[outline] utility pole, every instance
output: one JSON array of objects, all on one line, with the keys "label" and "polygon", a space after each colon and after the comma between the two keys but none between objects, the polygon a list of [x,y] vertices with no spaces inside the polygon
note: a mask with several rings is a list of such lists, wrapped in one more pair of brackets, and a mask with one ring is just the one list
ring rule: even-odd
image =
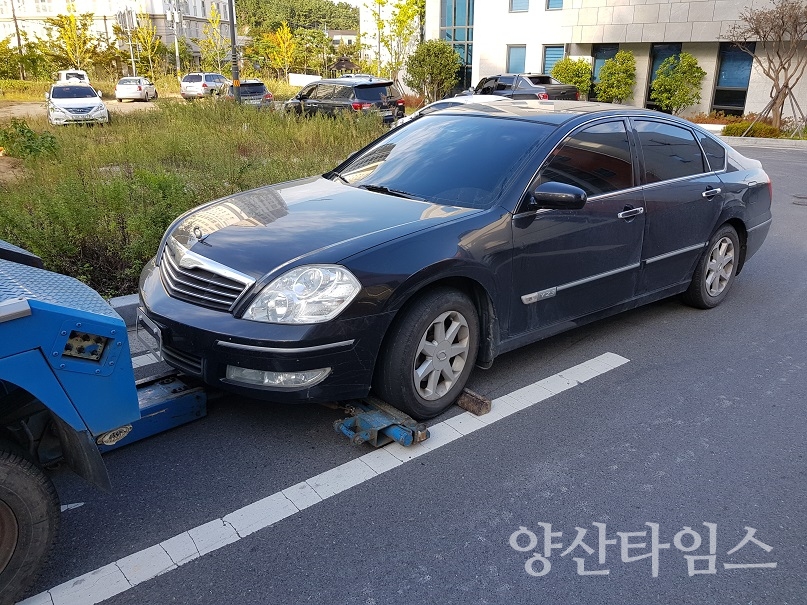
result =
[{"label": "utility pole", "polygon": [[19,56],[19,68],[21,80],[25,80],[24,57],[23,49],[21,41],[21,37],[15,8],[15,4],[17,0],[10,0],[13,21],[15,29]]},{"label": "utility pole", "polygon": [[132,68],[132,75],[136,77],[137,73],[133,50],[133,44],[132,40],[131,29],[136,26],[135,18],[132,9],[127,7],[124,11],[118,12],[116,16],[119,24],[126,30],[130,52],[130,56]]},{"label": "utility pole", "polygon": [[236,34],[235,11],[234,4],[234,0],[228,0],[228,8],[230,24],[231,53],[232,61],[232,77],[233,95],[236,103],[241,104],[240,83],[240,77],[238,60]]}]

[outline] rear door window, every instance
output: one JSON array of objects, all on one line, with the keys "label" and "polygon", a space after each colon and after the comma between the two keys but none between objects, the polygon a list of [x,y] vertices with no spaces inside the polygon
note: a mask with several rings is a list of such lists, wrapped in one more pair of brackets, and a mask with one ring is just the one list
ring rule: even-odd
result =
[{"label": "rear door window", "polygon": [[183,78],[183,82],[186,83],[197,83],[202,81],[202,76],[197,74],[198,75],[188,75]]},{"label": "rear door window", "polygon": [[703,155],[701,149],[690,130],[667,123],[647,120],[634,120],[634,124],[642,149],[644,164],[645,181],[651,183],[697,175],[706,171]]},{"label": "rear door window", "polygon": [[724,170],[726,163],[726,151],[724,147],[716,141],[704,133],[698,133],[699,140],[707,158],[711,170],[718,172]]},{"label": "rear door window", "polygon": [[328,100],[333,98],[334,92],[336,87],[331,84],[320,84],[317,88],[315,93],[309,98],[320,100]]},{"label": "rear door window", "polygon": [[512,90],[514,82],[514,77],[510,76],[503,76],[499,78],[497,82],[496,81],[495,91],[505,91]]}]

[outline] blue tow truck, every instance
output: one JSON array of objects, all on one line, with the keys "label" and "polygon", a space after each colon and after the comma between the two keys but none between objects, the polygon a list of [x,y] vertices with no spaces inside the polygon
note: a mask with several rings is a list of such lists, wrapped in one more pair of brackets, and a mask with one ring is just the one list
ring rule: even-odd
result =
[{"label": "blue tow truck", "polygon": [[[12,604],[33,583],[53,548],[59,524],[60,508],[58,495],[46,471],[60,462],[100,489],[108,490],[112,487],[101,453],[206,416],[207,392],[196,380],[173,371],[135,382],[126,323],[97,292],[74,278],[44,270],[41,258],[0,239],[0,605]],[[380,401],[367,400],[344,403],[349,417],[335,423],[335,429],[356,444],[366,443],[378,447],[394,441],[407,446],[429,437],[426,427]]]}]

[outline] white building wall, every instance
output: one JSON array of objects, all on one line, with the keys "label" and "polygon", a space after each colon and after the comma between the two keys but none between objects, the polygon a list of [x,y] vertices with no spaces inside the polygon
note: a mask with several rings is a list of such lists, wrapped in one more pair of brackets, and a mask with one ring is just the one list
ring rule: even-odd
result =
[{"label": "white building wall", "polygon": [[[650,66],[650,48],[652,43],[674,42],[682,44],[682,50],[693,54],[707,73],[702,85],[701,102],[689,112],[709,112],[716,82],[719,45],[748,2],[741,0],[567,0],[562,10],[545,10],[545,0],[531,0],[528,12],[509,12],[510,0],[475,0],[474,37],[472,76],[474,84],[483,77],[507,71],[507,45],[526,45],[526,71],[542,72],[543,47],[547,45],[568,44],[568,54],[575,56],[590,56],[592,44],[601,43],[618,43],[621,49],[632,51],[637,61],[637,81],[631,105],[641,106],[645,105]],[[768,102],[771,83],[755,66],[751,74],[745,112],[760,112]],[[439,39],[441,0],[426,0],[426,38]],[[795,97],[807,113],[807,75],[794,89]],[[788,102],[785,115],[792,113]]]}]

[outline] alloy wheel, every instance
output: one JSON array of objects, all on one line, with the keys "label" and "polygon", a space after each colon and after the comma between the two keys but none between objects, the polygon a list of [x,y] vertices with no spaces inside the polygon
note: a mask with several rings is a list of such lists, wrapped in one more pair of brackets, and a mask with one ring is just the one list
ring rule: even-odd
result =
[{"label": "alloy wheel", "polygon": [[448,311],[437,317],[422,336],[414,361],[414,382],[417,393],[425,400],[432,401],[444,396],[456,382],[466,365],[470,347],[470,332],[466,318],[458,311]]}]

